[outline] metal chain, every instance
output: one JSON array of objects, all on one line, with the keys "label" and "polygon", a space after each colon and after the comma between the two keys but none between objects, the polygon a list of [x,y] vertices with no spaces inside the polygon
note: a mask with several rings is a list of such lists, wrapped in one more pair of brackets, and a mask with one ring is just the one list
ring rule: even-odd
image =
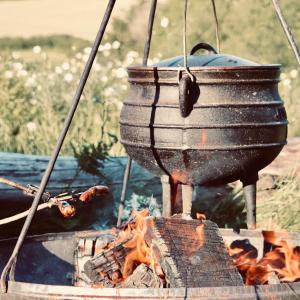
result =
[{"label": "metal chain", "polygon": [[[193,82],[194,82],[195,78],[194,77],[189,70],[188,66],[187,51],[187,14],[188,0],[184,0],[183,20],[183,44],[184,68],[186,72]],[[178,73],[178,80],[179,82],[181,70],[179,70]]]},{"label": "metal chain", "polygon": [[220,44],[220,35],[219,24],[217,14],[215,2],[215,0],[211,0],[212,2],[213,11],[214,15],[215,25],[216,36],[217,48],[218,53],[220,53],[221,49]]}]

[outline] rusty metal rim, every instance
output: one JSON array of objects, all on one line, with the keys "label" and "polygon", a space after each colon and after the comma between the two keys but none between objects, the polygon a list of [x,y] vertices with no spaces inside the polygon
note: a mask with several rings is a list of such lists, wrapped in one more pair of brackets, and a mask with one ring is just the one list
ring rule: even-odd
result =
[{"label": "rusty metal rim", "polygon": [[255,128],[264,127],[274,127],[279,126],[286,125],[289,123],[286,121],[277,122],[261,123],[230,123],[208,124],[210,125],[200,124],[195,125],[191,124],[186,125],[170,124],[162,124],[156,123],[152,125],[153,124],[145,123],[132,123],[121,121],[120,120],[120,125],[123,125],[131,127],[150,128],[155,128],[176,129],[194,129],[219,128],[223,129],[224,128],[248,128],[257,127]]},{"label": "rusty metal rim", "polygon": [[[282,106],[284,103],[281,101],[262,101],[260,102],[244,103],[240,102],[240,103],[236,102],[232,103],[228,102],[229,103],[212,103],[206,104],[194,105],[193,109],[212,108],[210,107],[216,108],[220,107],[222,108],[243,107],[247,107],[251,108],[253,107],[268,106],[266,107],[275,106]],[[150,102],[149,104],[143,103],[139,103],[131,101],[127,101],[122,104],[125,106],[133,106],[150,107],[154,107],[152,106],[159,107],[174,108],[178,109],[179,105],[173,104],[159,104],[159,103],[154,105],[151,102],[154,99],[144,99],[143,101],[147,102],[148,101]]]},{"label": "rusty metal rim", "polygon": [[[199,78],[196,76],[197,81],[196,82],[201,85],[218,84],[222,83],[223,84],[253,84],[272,83],[276,83],[280,82],[280,79],[229,79],[215,78],[211,79],[203,78]],[[147,84],[152,83],[162,83],[168,85],[178,85],[178,81],[177,77],[163,78],[158,78],[151,77],[147,78],[129,77],[128,80],[129,83]]]},{"label": "rusty metal rim", "polygon": [[247,286],[237,287],[233,286],[219,287],[187,288],[173,288],[157,289],[153,288],[137,289],[119,288],[121,289],[109,288],[104,288],[100,289],[80,287],[69,286],[47,285],[8,281],[8,294],[13,293],[17,295],[48,297],[52,297],[56,299],[85,299],[88,297],[107,299],[261,299],[262,296],[269,296],[272,292],[272,296],[285,297],[291,296],[292,292],[298,294],[300,293],[300,283],[286,283],[263,286]]},{"label": "rusty metal rim", "polygon": [[[189,70],[193,71],[208,72],[212,72],[216,71],[220,72],[224,71],[225,72],[230,71],[243,70],[247,71],[250,70],[256,70],[260,71],[264,70],[268,70],[272,69],[277,70],[281,68],[281,64],[265,64],[267,65],[251,66],[207,66],[193,67],[189,67]],[[161,67],[141,66],[131,66],[127,67],[128,72],[129,71],[140,71],[144,72],[163,71],[185,71],[185,68],[181,67]]]},{"label": "rusty metal rim", "polygon": [[[163,143],[156,143],[155,145],[155,149],[160,150],[177,150],[181,151],[192,150],[215,151],[241,150],[242,149],[258,149],[276,147],[283,146],[287,144],[286,140],[283,142],[272,143],[264,144],[260,144],[238,145],[214,145],[210,146],[206,145],[204,146],[202,145],[198,147],[190,147],[188,146],[180,147],[176,145],[166,145]],[[121,139],[121,143],[127,146],[132,146],[136,148],[150,148],[154,146],[149,143],[134,142],[128,141]]]}]

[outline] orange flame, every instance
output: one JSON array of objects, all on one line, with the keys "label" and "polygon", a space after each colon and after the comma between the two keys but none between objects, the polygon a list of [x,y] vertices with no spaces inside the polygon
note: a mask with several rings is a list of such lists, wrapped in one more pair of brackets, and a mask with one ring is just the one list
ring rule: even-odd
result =
[{"label": "orange flame", "polygon": [[126,257],[123,270],[123,278],[126,279],[133,272],[137,265],[143,263],[150,266],[151,260],[150,253],[150,249],[146,242],[144,238],[148,225],[145,218],[149,215],[149,211],[147,209],[140,211],[133,211],[132,215],[135,219],[135,223],[128,226],[128,230],[124,231],[125,237],[129,234],[133,237],[127,242],[124,245],[125,248],[132,249]]},{"label": "orange flame", "polygon": [[265,241],[273,245],[273,250],[267,252],[258,262],[253,249],[247,251],[247,250],[237,247],[228,247],[228,251],[238,269],[244,278],[245,284],[249,285],[258,284],[267,284],[271,275],[276,273],[281,282],[293,282],[300,278],[300,253],[299,249],[288,244],[285,240],[278,240],[274,232],[264,232]]}]

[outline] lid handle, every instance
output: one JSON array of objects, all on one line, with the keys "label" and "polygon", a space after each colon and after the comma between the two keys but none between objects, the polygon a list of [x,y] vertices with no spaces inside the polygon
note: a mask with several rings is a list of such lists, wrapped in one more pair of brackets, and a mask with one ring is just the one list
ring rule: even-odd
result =
[{"label": "lid handle", "polygon": [[197,44],[191,49],[190,54],[191,55],[195,55],[193,54],[199,50],[203,49],[209,51],[209,53],[214,54],[218,54],[218,52],[210,45],[207,43],[201,42]]}]

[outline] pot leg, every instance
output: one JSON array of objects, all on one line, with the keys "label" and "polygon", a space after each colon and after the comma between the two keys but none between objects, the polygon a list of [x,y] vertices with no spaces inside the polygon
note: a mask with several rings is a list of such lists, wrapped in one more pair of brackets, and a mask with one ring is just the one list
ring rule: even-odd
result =
[{"label": "pot leg", "polygon": [[163,203],[162,213],[163,217],[167,218],[172,216],[174,213],[174,209],[176,198],[178,186],[178,184],[175,184],[169,176],[165,175],[163,175],[162,177],[161,175],[162,191],[162,205]]},{"label": "pot leg", "polygon": [[194,187],[191,185],[182,185],[182,217],[185,219],[192,219],[191,217],[192,201],[193,197],[193,193]]},{"label": "pot leg", "polygon": [[247,225],[248,229],[255,229],[256,227],[256,183],[258,179],[258,175],[256,173],[256,175],[252,177],[242,181],[243,185],[243,189],[246,206],[247,214]]}]

